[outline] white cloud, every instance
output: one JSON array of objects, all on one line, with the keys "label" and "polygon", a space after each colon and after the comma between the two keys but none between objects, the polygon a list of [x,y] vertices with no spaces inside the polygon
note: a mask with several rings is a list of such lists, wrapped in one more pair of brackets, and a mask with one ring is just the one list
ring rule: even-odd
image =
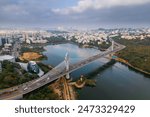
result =
[{"label": "white cloud", "polygon": [[117,6],[122,6],[137,5],[144,4],[150,2],[150,0],[79,0],[77,5],[75,6],[70,7],[62,9],[56,8],[58,9],[56,9],[51,10],[56,13],[65,14],[77,13],[81,13],[89,9],[96,9],[107,8]]},{"label": "white cloud", "polygon": [[28,14],[27,11],[26,11],[20,6],[13,4],[11,5],[7,5],[2,7],[2,10],[6,13],[11,13],[17,15]]}]

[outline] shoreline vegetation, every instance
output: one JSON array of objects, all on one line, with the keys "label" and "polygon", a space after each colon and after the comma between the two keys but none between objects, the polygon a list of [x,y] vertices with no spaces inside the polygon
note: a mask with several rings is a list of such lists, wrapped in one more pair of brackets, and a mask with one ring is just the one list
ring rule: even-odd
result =
[{"label": "shoreline vegetation", "polygon": [[149,68],[150,64],[150,38],[148,39],[140,40],[136,39],[138,40],[131,40],[121,39],[119,36],[117,37],[112,38],[117,42],[122,44],[126,46],[126,48],[116,53],[115,55],[119,57],[117,58],[121,58],[118,61],[127,65],[135,70],[140,72],[146,75],[150,75],[150,66]]},{"label": "shoreline vegetation", "polygon": [[88,79],[84,77],[81,77],[80,79],[74,82],[72,82],[68,83],[78,89],[81,89],[86,86],[93,87],[97,86],[96,85],[96,80],[92,79]]},{"label": "shoreline vegetation", "polygon": [[147,72],[143,70],[132,65],[128,62],[125,60],[121,58],[116,58],[115,60],[118,62],[122,63],[128,66],[129,67],[130,67],[137,71],[141,73],[145,73],[143,74],[148,75],[150,76],[150,72]]},{"label": "shoreline vegetation", "polygon": [[74,100],[78,98],[78,94],[77,89],[81,89],[87,86],[90,87],[95,87],[96,85],[96,80],[92,79],[88,79],[82,76],[81,76],[79,80],[78,78],[78,80],[73,82],[69,81],[68,82],[68,86],[70,91],[68,92],[72,92],[69,94],[72,96],[70,96],[72,100]]}]

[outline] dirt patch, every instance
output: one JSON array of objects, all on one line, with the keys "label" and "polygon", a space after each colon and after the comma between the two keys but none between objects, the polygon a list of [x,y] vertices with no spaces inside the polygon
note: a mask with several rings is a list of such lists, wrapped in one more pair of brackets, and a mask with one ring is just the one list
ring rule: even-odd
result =
[{"label": "dirt patch", "polygon": [[36,60],[43,57],[44,56],[40,54],[35,52],[24,52],[26,53],[22,53],[24,54],[18,58],[23,61],[26,60],[31,61],[32,60]]}]

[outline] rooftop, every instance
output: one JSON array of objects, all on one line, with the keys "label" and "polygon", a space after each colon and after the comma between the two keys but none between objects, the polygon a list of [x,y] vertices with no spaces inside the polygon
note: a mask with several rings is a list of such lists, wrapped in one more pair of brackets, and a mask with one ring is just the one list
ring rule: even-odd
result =
[{"label": "rooftop", "polygon": [[8,60],[13,59],[14,59],[14,57],[9,55],[2,55],[4,56],[0,56],[0,61]]}]

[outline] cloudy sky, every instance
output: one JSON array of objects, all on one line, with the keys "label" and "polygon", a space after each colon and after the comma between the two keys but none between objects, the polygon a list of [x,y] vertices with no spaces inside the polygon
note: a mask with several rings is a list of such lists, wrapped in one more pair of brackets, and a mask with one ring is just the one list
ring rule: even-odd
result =
[{"label": "cloudy sky", "polygon": [[116,27],[150,27],[150,0],[0,0],[0,27],[43,27],[47,28],[60,27],[84,28],[94,28],[105,27],[109,28]]}]

